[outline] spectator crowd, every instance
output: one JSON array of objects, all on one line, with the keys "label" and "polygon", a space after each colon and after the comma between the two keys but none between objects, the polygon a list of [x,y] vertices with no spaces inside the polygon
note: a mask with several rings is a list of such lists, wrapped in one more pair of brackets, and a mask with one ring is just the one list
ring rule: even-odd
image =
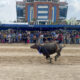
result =
[{"label": "spectator crowd", "polygon": [[38,42],[43,43],[47,42],[58,41],[59,43],[70,44],[80,44],[80,31],[75,31],[63,30],[49,31],[31,31],[33,32],[25,31],[20,31],[12,30],[9,30],[5,31],[0,31],[0,43],[34,43]]}]

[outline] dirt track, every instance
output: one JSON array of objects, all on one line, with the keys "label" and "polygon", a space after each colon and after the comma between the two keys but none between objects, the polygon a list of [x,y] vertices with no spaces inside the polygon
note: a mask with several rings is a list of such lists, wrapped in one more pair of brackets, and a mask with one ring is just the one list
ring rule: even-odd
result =
[{"label": "dirt track", "polygon": [[54,57],[55,55],[52,56],[53,60],[53,63],[51,64],[48,63],[48,61],[46,61],[45,57],[44,57],[41,55],[35,50],[30,49],[29,46],[31,45],[19,44],[0,44],[0,80],[80,80],[80,45],[67,45],[62,51],[61,56],[56,63],[54,60]]}]

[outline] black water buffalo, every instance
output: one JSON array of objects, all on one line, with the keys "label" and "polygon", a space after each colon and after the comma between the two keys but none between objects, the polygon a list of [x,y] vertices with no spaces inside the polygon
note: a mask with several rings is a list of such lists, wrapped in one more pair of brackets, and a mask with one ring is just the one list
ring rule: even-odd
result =
[{"label": "black water buffalo", "polygon": [[47,43],[42,45],[38,44],[35,44],[31,46],[32,49],[36,49],[40,52],[38,53],[42,53],[45,57],[46,55],[46,59],[50,60],[50,64],[52,61],[52,57],[51,59],[50,55],[56,53],[58,54],[55,56],[55,61],[57,61],[57,59],[61,54],[60,53],[63,47],[63,46],[57,43]]}]

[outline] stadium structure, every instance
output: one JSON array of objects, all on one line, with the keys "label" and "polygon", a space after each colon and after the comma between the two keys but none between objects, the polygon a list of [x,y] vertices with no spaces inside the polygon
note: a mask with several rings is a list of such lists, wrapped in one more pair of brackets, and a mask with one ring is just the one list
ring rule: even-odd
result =
[{"label": "stadium structure", "polygon": [[[64,21],[66,19],[67,15],[68,7],[68,3],[66,2],[61,2],[58,0],[23,0],[23,2],[18,1],[16,4],[18,5],[16,5],[17,15],[17,22],[19,23],[4,23],[0,24],[0,30],[4,30],[11,29],[20,30],[35,31],[51,31],[60,29],[67,30],[80,30],[80,25],[74,25],[58,24],[56,26],[54,23],[58,21],[62,21],[62,20]],[[28,23],[34,22],[33,21],[37,24],[32,24],[32,25]],[[51,22],[54,24],[54,25],[49,24],[46,23]],[[43,24],[47,24],[48,25],[45,25]],[[42,25],[38,25],[41,24],[42,24]]]},{"label": "stadium structure", "polygon": [[60,2],[60,0],[23,0],[23,2],[19,1],[18,0],[16,4],[18,5],[16,5],[17,11],[17,21],[20,22],[26,22],[30,23],[31,22],[36,21],[36,24],[47,24],[49,22],[55,23],[56,21],[61,20],[65,20],[67,16],[68,4],[67,2]]}]

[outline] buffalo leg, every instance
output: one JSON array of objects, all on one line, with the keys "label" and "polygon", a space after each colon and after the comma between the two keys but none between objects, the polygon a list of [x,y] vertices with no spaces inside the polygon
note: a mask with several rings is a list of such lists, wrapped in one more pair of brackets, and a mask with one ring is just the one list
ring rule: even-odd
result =
[{"label": "buffalo leg", "polygon": [[56,53],[58,54],[55,56],[55,61],[57,61],[57,59],[60,55],[60,53]]},{"label": "buffalo leg", "polygon": [[52,61],[52,57],[51,59],[49,53],[45,47],[42,48],[43,54],[44,55],[45,55],[47,60],[50,60],[50,64]]},{"label": "buffalo leg", "polygon": [[50,63],[52,63],[52,58],[50,58]]},{"label": "buffalo leg", "polygon": [[52,62],[52,58],[50,56],[46,56],[46,59],[50,61],[51,64]]}]

